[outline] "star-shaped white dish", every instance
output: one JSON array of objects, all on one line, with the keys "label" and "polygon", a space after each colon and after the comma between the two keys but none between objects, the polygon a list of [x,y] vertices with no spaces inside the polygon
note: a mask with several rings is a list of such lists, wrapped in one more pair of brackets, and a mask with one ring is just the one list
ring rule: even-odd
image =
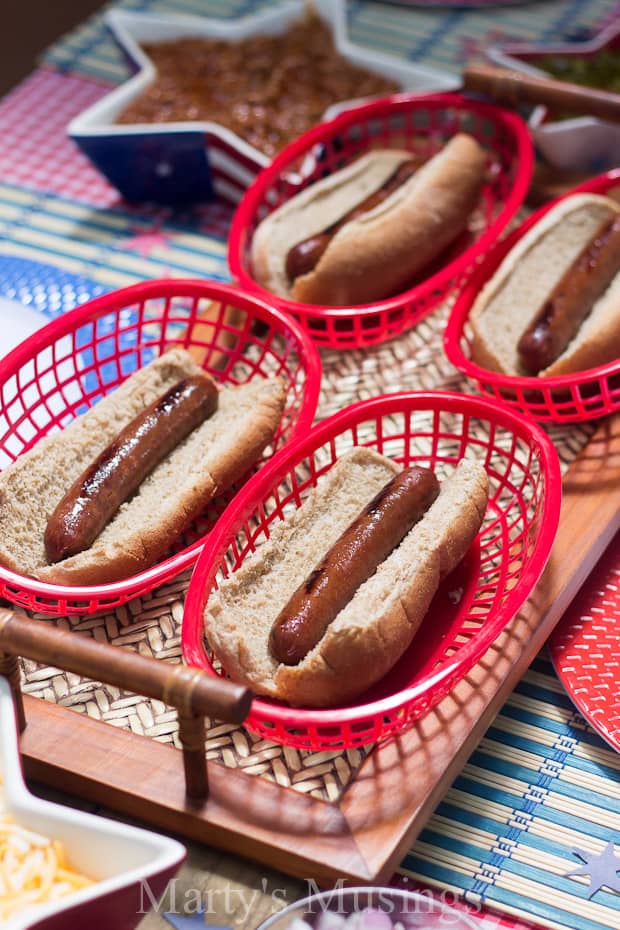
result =
[{"label": "star-shaped white dish", "polygon": [[[551,120],[546,107],[538,106],[532,112],[529,123],[534,141],[547,162],[558,169],[585,173],[590,175],[599,173],[617,166],[620,161],[620,125],[585,115],[559,120]],[[488,48],[487,55],[492,61],[502,67],[539,77],[550,77],[543,69],[544,57],[557,55],[580,58],[587,58],[606,48],[613,49],[620,55],[620,23],[615,22],[587,41],[552,44],[512,43]],[[536,67],[533,62],[537,62],[541,67]]]},{"label": "star-shaped white dish", "polygon": [[[117,124],[117,118],[156,78],[156,69],[141,47],[142,43],[168,41],[191,37],[214,38],[235,42],[257,34],[281,34],[304,13],[305,0],[288,0],[271,8],[242,18],[226,20],[187,15],[159,15],[110,10],[105,20],[121,46],[139,70],[137,74],[75,118],[69,125],[68,134],[128,200],[148,200],[169,204],[205,201],[217,196],[236,203],[258,171],[269,163],[269,158],[222,125],[210,122],[178,122],[151,124]],[[461,84],[458,76],[441,72],[352,43],[346,35],[346,0],[314,0],[315,11],[330,26],[338,52],[347,60],[393,80],[405,91],[422,93],[455,89]],[[340,101],[325,112],[326,119],[350,105],[351,101]]]},{"label": "star-shaped white dish", "polygon": [[13,821],[26,829],[61,842],[72,868],[95,880],[93,884],[66,898],[21,912],[3,924],[3,930],[105,930],[133,930],[141,920],[153,901],[159,897],[185,857],[185,848],[173,839],[36,798],[26,788],[22,774],[13,704],[7,680],[0,675],[0,772],[3,782],[4,805]]}]

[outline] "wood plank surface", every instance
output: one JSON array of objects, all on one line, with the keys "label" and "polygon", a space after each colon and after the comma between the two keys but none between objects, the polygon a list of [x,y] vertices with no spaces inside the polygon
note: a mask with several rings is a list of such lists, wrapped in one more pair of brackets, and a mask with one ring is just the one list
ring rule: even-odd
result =
[{"label": "wood plank surface", "polygon": [[381,745],[371,753],[338,804],[319,801],[238,770],[210,763],[211,797],[203,806],[188,805],[184,796],[181,757],[176,749],[30,697],[25,704],[29,722],[22,740],[27,775],[146,822],[254,860],[291,875],[331,884],[342,877],[364,883],[388,878],[425,823],[469,755],[620,526],[620,415],[604,421],[563,479],[564,496],[559,534],[548,566],[531,599],[478,664],[441,704],[400,738]]},{"label": "wood plank surface", "polygon": [[26,777],[167,830],[251,858],[296,875],[314,874],[327,883],[334,872],[366,878],[365,863],[361,860],[347,824],[337,805],[332,805],[235,769],[209,762],[210,797],[206,802],[194,803],[186,799],[181,754],[177,749],[38,699],[25,696],[27,724],[21,743]]},{"label": "wood plank surface", "polygon": [[488,728],[495,715],[515,687],[592,570],[620,526],[620,415],[604,421],[564,478],[561,519],[554,547],[546,569],[530,600],[473,669],[440,704],[407,733],[368,756],[344,798],[341,806],[372,876],[385,880],[391,875]]}]

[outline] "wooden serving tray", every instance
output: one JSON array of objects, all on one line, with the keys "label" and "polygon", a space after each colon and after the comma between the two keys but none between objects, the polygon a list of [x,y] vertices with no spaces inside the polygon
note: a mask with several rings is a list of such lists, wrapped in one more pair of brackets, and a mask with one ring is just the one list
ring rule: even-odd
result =
[{"label": "wooden serving tray", "polygon": [[159,827],[256,860],[296,877],[311,877],[326,885],[343,878],[367,884],[388,879],[541,646],[620,526],[620,415],[602,422],[564,476],[562,516],[556,543],[546,571],[529,602],[478,664],[445,700],[402,737],[374,747],[337,801],[320,800],[220,763],[209,762],[210,794],[205,802],[187,801],[181,753],[173,747],[30,696],[24,699],[28,723],[21,740],[26,776]]}]

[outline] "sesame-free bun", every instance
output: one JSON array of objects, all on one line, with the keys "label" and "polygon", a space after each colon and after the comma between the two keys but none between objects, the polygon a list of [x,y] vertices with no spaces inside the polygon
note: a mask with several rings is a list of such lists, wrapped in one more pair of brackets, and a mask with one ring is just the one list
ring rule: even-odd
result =
[{"label": "sesame-free bun", "polygon": [[[484,368],[514,376],[528,375],[520,361],[517,348],[520,337],[529,326],[562,276],[571,266],[602,224],[620,214],[620,206],[609,198],[593,194],[576,194],[561,201],[525,234],[508,253],[493,276],[486,284],[473,305],[469,319],[472,329],[472,361]],[[599,366],[620,357],[620,273],[598,299],[570,343],[553,363],[539,373],[541,377],[566,374]]]},{"label": "sesame-free bun", "polygon": [[46,525],[57,504],[78,477],[140,412],[181,380],[203,372],[186,351],[173,348],[130,376],[116,389],[58,433],[45,437],[0,474],[0,565],[47,582],[69,585],[103,584],[128,577],[152,565],[166,554],[175,539],[214,497],[244,475],[276,433],[284,403],[284,387],[280,378],[256,378],[243,385],[220,388],[217,410],[173,450],[141,484],[136,494],[124,504],[88,549],[54,564],[47,563],[44,541]]},{"label": "sesame-free bun", "polygon": [[257,693],[303,706],[330,706],[351,700],[383,677],[406,650],[422,622],[441,579],[460,562],[478,532],[487,506],[488,474],[480,464],[464,458],[441,486],[439,496],[421,519],[364,584],[333,621],[319,642],[297,666],[280,665],[269,652],[269,636],[272,624],[293,593],[369,501],[400,469],[394,462],[366,448],[356,447],[337,461],[298,510],[271,530],[270,538],[211,596],[205,611],[205,632],[211,648],[233,680],[245,683]]},{"label": "sesame-free bun", "polygon": [[258,226],[252,240],[252,267],[255,280],[274,294],[305,303],[338,306],[369,303],[397,294],[463,231],[478,200],[484,179],[486,158],[484,151],[472,137],[462,133],[453,137],[442,150],[418,169],[414,175],[374,208],[343,225],[335,234],[314,269],[290,282],[286,273],[286,256],[292,246],[327,229],[382,186],[400,164],[413,156],[405,150],[376,150],[368,153],[341,170],[314,184],[279,207]]}]

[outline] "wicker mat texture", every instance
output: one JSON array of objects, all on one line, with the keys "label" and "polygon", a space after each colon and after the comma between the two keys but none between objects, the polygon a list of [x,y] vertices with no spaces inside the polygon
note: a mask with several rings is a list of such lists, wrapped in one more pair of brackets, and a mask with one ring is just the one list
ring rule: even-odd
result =
[{"label": "wicker mat texture", "polygon": [[[573,930],[619,930],[620,894],[608,885],[590,893],[588,876],[566,876],[582,864],[574,849],[600,854],[620,833],[619,759],[576,714],[543,657],[534,664],[502,711],[403,864],[403,871],[419,881],[452,888],[475,903],[483,902],[551,927]],[[177,276],[228,278],[225,241],[231,210],[215,205],[183,213],[127,206],[66,138],[64,128],[69,119],[129,74],[99,15],[52,47],[41,68],[0,104],[0,128],[7,143],[0,154],[0,295],[19,300],[53,317],[103,292],[145,278]],[[458,73],[464,60],[503,38],[549,40],[578,35],[620,16],[618,0],[546,0],[490,9],[413,10],[385,3],[357,0],[348,4],[349,29],[355,41],[406,56],[425,65]],[[447,311],[445,306],[399,340],[360,353],[323,352],[324,379],[318,414],[321,418],[348,404],[379,393],[419,389],[470,390],[442,354],[442,331]],[[362,753],[301,753],[255,738],[241,727],[214,725],[208,728],[208,757],[322,798],[334,798],[343,791],[362,761]],[[79,618],[40,619],[171,662],[180,662],[179,632],[188,575],[110,613]],[[25,661],[23,669],[24,691],[162,741],[176,741],[175,715],[167,706]],[[125,8],[237,16],[268,4],[248,0],[122,0]],[[592,427],[575,426],[550,430],[566,469],[590,436]]]},{"label": "wicker mat texture", "polygon": [[[443,307],[400,339],[364,351],[343,353],[335,351],[323,353],[324,378],[317,416],[318,420],[355,401],[382,393],[421,389],[470,390],[442,353],[442,335],[447,308]],[[238,726],[215,723],[208,728],[207,754],[210,758],[321,798],[334,799],[345,788],[368,749],[343,752],[300,752],[261,739]],[[110,612],[78,617],[50,618],[42,613],[33,615],[42,622],[55,625],[171,662],[181,662],[180,633],[184,598],[189,578],[188,572],[156,590]],[[176,712],[158,701],[149,700],[55,669],[24,660],[24,691],[159,741],[178,743]],[[0,294],[33,303],[36,294],[38,308],[45,308],[44,296],[58,309],[58,294],[85,295],[99,292],[97,284],[24,259],[6,259],[1,263]],[[553,436],[565,467],[569,465],[591,433],[592,427],[553,428]]]}]

